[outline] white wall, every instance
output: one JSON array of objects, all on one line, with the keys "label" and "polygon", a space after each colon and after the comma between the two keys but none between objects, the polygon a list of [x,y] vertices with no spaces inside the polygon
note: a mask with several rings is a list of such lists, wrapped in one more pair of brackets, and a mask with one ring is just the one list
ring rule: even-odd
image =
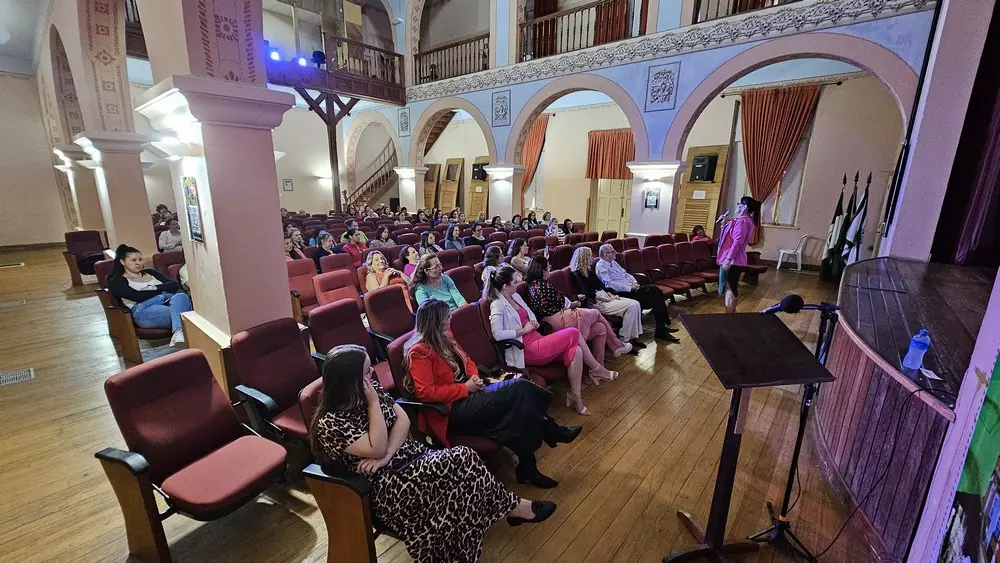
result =
[{"label": "white wall", "polygon": [[362,35],[364,43],[382,48],[390,51],[394,51],[392,26],[387,13],[379,0],[369,0],[362,5]]},{"label": "white wall", "polygon": [[[794,247],[802,234],[810,235],[803,254],[804,263],[817,264],[821,261],[828,227],[840,193],[841,179],[846,172],[851,179],[857,169],[861,171],[860,187],[863,192],[865,175],[871,170],[873,178],[871,186],[865,241],[865,257],[870,256],[869,246],[873,243],[887,186],[896,158],[902,132],[902,120],[894,98],[875,77],[846,80],[841,86],[831,85],[824,86],[817,107],[804,166],[796,221],[793,227],[764,227],[765,240],[757,247],[764,259],[776,260],[780,249]],[[732,122],[733,106],[738,96],[731,95],[713,100],[697,120],[685,145],[685,156],[689,147],[728,144]],[[732,185],[733,197],[742,195],[746,183],[738,180]],[[845,206],[854,183],[850,181],[845,196]]]},{"label": "white wall", "polygon": [[61,242],[67,229],[54,174],[52,157],[45,133],[39,97],[39,92],[35,77],[0,73],[0,171],[0,246]]},{"label": "white wall", "polygon": [[[285,156],[277,161],[277,173],[279,184],[276,188],[279,192],[282,207],[295,210],[304,209],[311,213],[326,212],[333,208],[333,196],[329,155],[326,127],[321,119],[310,111],[294,108],[284,114],[282,123],[272,133],[275,151],[284,152]],[[294,189],[290,192],[283,191],[280,185],[282,179],[292,179]]]},{"label": "white wall", "polygon": [[490,28],[491,3],[483,0],[431,0],[425,3],[421,20],[420,51],[425,51],[439,45],[488,32]]},{"label": "white wall", "polygon": [[463,179],[462,187],[464,196],[460,196],[460,202],[468,201],[467,196],[471,180],[473,162],[477,157],[489,155],[485,138],[477,122],[471,118],[458,120],[464,112],[459,112],[456,117],[442,133],[430,152],[424,158],[424,164],[431,163],[438,163],[442,165],[442,180],[443,176],[444,165],[449,158],[464,158]]},{"label": "white wall", "polygon": [[[385,147],[391,140],[389,131],[380,123],[374,123],[364,128],[359,140],[355,155],[356,161],[356,181],[358,185],[365,181],[373,171],[374,161]],[[352,189],[358,186],[350,186]]]},{"label": "white wall", "polygon": [[587,222],[587,201],[590,195],[590,180],[585,177],[588,149],[588,132],[595,130],[615,129],[628,127],[628,121],[619,107],[613,103],[609,104],[546,111],[552,114],[548,122],[545,142],[539,167],[525,197],[526,208],[531,205],[532,191],[537,190],[534,207],[552,212],[560,221],[567,217],[580,222]]}]

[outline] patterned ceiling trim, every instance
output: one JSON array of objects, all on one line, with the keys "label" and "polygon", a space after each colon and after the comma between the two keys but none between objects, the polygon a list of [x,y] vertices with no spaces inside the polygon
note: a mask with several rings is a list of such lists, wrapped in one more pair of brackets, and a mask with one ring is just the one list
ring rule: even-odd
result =
[{"label": "patterned ceiling trim", "polygon": [[799,33],[926,10],[934,8],[935,0],[816,0],[736,16],[618,42],[612,44],[524,62],[509,66],[408,88],[406,94],[408,102],[444,97],[466,92],[488,89],[669,56],[716,47]]},{"label": "patterned ceiling trim", "polygon": [[865,78],[874,76],[865,70],[845,73],[819,76],[820,77],[803,78],[755,84],[744,86],[731,87],[724,90],[720,93],[721,96],[736,95],[753,90],[781,88],[794,86],[815,85],[834,85],[839,82]]}]

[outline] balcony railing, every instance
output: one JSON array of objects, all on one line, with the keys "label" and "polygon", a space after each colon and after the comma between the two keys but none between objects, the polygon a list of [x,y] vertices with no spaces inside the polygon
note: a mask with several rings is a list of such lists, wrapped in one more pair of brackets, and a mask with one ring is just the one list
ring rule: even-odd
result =
[{"label": "balcony railing", "polygon": [[374,46],[335,36],[325,34],[328,66],[330,61],[336,61],[335,70],[343,71],[363,77],[401,85],[403,80],[403,62],[402,55]]},{"label": "balcony railing", "polygon": [[415,58],[416,69],[415,78],[417,85],[485,70],[489,69],[489,32],[470,38],[449,43],[417,54]]},{"label": "balcony railing", "polygon": [[137,5],[137,0],[124,0],[125,4],[125,34],[126,56],[148,60],[148,54],[145,42]]},{"label": "balcony railing", "polygon": [[696,0],[694,13],[693,24],[717,19],[770,7],[791,3],[798,0]]},{"label": "balcony railing", "polygon": [[521,24],[520,29],[519,56],[518,60],[522,61],[570,52],[631,37],[631,30],[629,12],[629,0],[602,0],[539,17]]}]

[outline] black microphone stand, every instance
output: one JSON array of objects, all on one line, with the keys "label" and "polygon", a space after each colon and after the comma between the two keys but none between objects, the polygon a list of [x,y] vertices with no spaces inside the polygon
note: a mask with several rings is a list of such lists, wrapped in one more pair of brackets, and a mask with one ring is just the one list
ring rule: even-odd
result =
[{"label": "black microphone stand", "polygon": [[[765,504],[772,523],[769,527],[750,536],[749,539],[761,543],[769,543],[776,546],[783,546],[812,563],[816,563],[817,559],[791,530],[791,523],[787,516],[790,508],[789,504],[794,483],[797,476],[797,470],[808,417],[813,401],[819,390],[819,384],[806,384],[804,388],[796,439],[780,512],[776,513],[770,500]],[[801,310],[817,310],[821,312],[820,323],[815,350],[815,355],[821,364],[825,365],[838,318],[836,311],[841,307],[830,303],[822,302],[817,305],[804,305]]]}]

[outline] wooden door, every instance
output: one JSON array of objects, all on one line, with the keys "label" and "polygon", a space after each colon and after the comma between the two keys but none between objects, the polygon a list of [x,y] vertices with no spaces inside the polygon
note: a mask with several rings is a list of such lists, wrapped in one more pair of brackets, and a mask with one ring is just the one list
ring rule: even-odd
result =
[{"label": "wooden door", "polygon": [[439,183],[441,164],[426,164],[427,170],[424,181],[424,209],[431,209],[436,206],[438,189],[439,189]]},{"label": "wooden door", "polygon": [[[473,174],[469,189],[468,203],[466,207],[466,213],[469,218],[476,217],[481,212],[486,213],[488,208],[489,187],[488,178],[482,168],[490,164],[488,156],[481,156],[474,159]],[[477,170],[479,177],[477,180]]]},{"label": "wooden door", "polygon": [[464,158],[452,158],[447,160],[444,166],[444,174],[440,181],[440,188],[439,207],[447,213],[458,205],[458,197],[461,186],[464,173]]},{"label": "wooden door", "polygon": [[630,209],[628,196],[630,191],[631,180],[619,180],[599,179],[597,181],[595,215],[593,224],[594,230],[599,233],[608,230],[613,230],[623,234],[628,227]]}]

